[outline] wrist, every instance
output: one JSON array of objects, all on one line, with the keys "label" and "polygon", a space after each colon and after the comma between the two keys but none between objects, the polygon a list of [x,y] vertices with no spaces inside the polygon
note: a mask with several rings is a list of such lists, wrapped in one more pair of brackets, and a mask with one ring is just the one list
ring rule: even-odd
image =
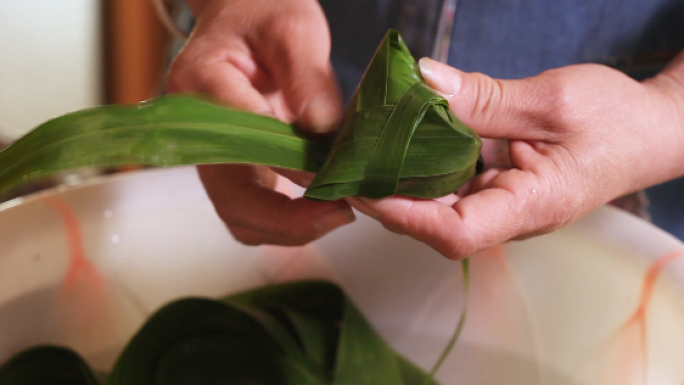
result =
[{"label": "wrist", "polygon": [[[660,73],[652,79],[646,81],[645,83],[649,83],[656,87],[666,98],[673,102],[678,112],[684,114],[684,50]],[[683,119],[680,113],[679,119]],[[684,121],[680,121],[680,123],[684,123]]]},{"label": "wrist", "polygon": [[684,151],[680,151],[684,146],[684,53],[682,53],[665,69],[655,77],[644,81],[644,85],[650,90],[654,98],[652,106],[652,126],[645,128],[651,131],[653,136],[660,136],[660,146],[651,154],[652,162],[661,169],[662,176],[658,182],[669,180],[684,176]]}]

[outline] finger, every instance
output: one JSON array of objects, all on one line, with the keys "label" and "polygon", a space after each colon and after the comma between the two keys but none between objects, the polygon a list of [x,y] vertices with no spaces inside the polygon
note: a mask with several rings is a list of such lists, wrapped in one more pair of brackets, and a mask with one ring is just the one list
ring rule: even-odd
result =
[{"label": "finger", "polygon": [[468,189],[464,196],[471,195],[477,192],[485,189],[489,186],[493,186],[493,181],[503,173],[507,169],[499,168],[492,168],[485,171],[481,174],[474,178],[469,181]]},{"label": "finger", "polygon": [[375,205],[375,201],[370,199],[358,197],[348,197],[344,199],[352,206],[352,207],[366,215],[377,220],[387,229],[397,234],[404,235],[409,235],[401,226],[393,226],[391,222],[382,220],[382,215],[380,211],[376,210]]},{"label": "finger", "polygon": [[551,107],[551,87],[546,87],[545,83],[536,81],[532,78],[519,80],[503,80],[495,79],[479,73],[466,73],[428,58],[422,58],[420,62],[421,73],[429,85],[445,96],[453,113],[482,136],[488,138],[538,140],[548,138],[549,134],[542,123]]},{"label": "finger", "polygon": [[277,168],[273,168],[275,172],[285,177],[298,186],[306,188],[310,185],[314,178],[316,174],[309,172],[299,171],[287,169]]},{"label": "finger", "polygon": [[324,133],[336,129],[342,112],[342,103],[334,73],[330,64],[330,37],[326,26],[309,21],[300,23],[279,18],[270,27],[270,33],[273,38],[259,40],[260,44],[255,46],[263,63],[283,91],[286,102],[297,117],[297,123],[303,128],[315,133]]},{"label": "finger", "polygon": [[348,204],[364,214],[372,218],[376,219],[380,219],[380,214],[374,209],[371,206],[372,203],[366,203],[367,200],[356,196],[345,197],[344,199]]},{"label": "finger", "polygon": [[230,107],[268,116],[275,116],[273,109],[263,94],[256,88],[255,81],[264,78],[257,67],[247,56],[251,53],[238,43],[232,43],[228,38],[223,49],[215,53],[201,52],[202,44],[195,48],[188,42],[188,47],[178,56],[172,65],[169,73],[168,82],[169,92],[199,92],[208,94]]},{"label": "finger", "polygon": [[243,227],[239,226],[235,226],[227,225],[229,230],[235,239],[244,244],[248,246],[259,246],[264,244],[279,245],[285,246],[279,242],[280,239],[277,240],[269,234]]},{"label": "finger", "polygon": [[272,245],[287,246],[304,246],[315,239],[305,240],[307,239],[295,239],[276,236],[259,231],[238,226],[228,226],[229,230],[235,239],[248,246]]},{"label": "finger", "polygon": [[392,197],[377,201],[361,198],[365,206],[364,211],[376,218],[390,230],[401,233],[405,233],[418,240],[426,243],[450,259],[461,259],[478,251],[527,234],[548,232],[555,226],[567,224],[571,217],[563,217],[563,211],[552,205],[549,194],[544,192],[542,185],[534,174],[515,169],[511,170],[497,170],[491,169],[473,183],[473,189],[478,189],[475,193],[459,200],[451,207],[432,200],[421,200],[405,197]]},{"label": "finger", "polygon": [[320,237],[336,228],[349,223],[355,219],[350,207],[344,202],[315,202],[303,198],[291,199],[285,195],[272,190],[276,175],[269,168],[240,165],[216,165],[199,167],[200,177],[219,215],[232,231],[236,228],[245,228],[264,234],[260,239],[254,232],[247,236],[249,243],[267,243],[274,240],[279,240],[278,244],[304,244]]}]

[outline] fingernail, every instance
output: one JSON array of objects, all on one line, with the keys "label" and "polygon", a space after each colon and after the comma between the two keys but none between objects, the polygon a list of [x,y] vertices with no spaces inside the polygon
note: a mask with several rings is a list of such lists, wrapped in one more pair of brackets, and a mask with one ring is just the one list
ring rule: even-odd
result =
[{"label": "fingernail", "polygon": [[341,208],[321,214],[314,224],[317,230],[321,235],[341,226],[348,224],[352,222],[356,219],[353,211],[349,208]]},{"label": "fingernail", "polygon": [[[438,91],[446,96],[454,96],[461,90],[462,80],[460,72],[445,65],[429,58],[425,57],[419,60],[419,65],[422,75],[427,83]],[[451,69],[453,71],[444,71],[447,69]]]},{"label": "fingernail", "polygon": [[328,91],[310,98],[303,112],[303,116],[308,124],[308,128],[315,133],[327,133],[336,129],[339,121],[339,115],[340,111],[337,105],[337,99],[332,96]]},{"label": "fingernail", "polygon": [[299,181],[300,185],[304,187],[308,187],[312,182],[314,178],[314,175],[313,175],[306,174],[301,176]]},{"label": "fingernail", "polygon": [[434,81],[433,62],[435,61],[427,57],[424,57],[419,60],[419,65],[421,72],[422,76],[428,81]]}]

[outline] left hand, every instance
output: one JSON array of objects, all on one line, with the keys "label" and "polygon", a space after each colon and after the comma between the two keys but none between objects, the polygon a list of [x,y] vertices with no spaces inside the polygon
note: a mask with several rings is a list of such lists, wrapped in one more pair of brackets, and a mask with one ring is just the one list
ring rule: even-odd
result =
[{"label": "left hand", "polygon": [[423,76],[431,86],[446,96],[455,115],[484,138],[509,139],[510,168],[491,168],[475,178],[449,202],[395,196],[378,201],[362,198],[349,198],[348,202],[364,213],[379,220],[388,230],[408,235],[431,246],[448,258],[459,259],[511,239],[522,239],[552,231],[573,222],[597,207],[617,197],[684,174],[684,85],[682,68],[683,56],[676,63],[656,78],[640,83],[615,70],[599,65],[576,65],[548,71],[534,77],[520,80],[496,80],[481,74],[468,74],[429,59],[420,61]]},{"label": "left hand", "polygon": [[[296,123],[307,133],[326,133],[336,127],[341,113],[341,104],[330,60],[331,41],[327,21],[317,0],[186,0],[196,18],[196,25],[191,36],[169,71],[169,92],[202,92],[210,95],[227,106]],[[198,166],[199,176],[219,216],[237,240],[248,245],[274,244],[291,246],[306,244],[356,219],[347,202],[316,202],[302,198],[292,198],[275,190],[277,176],[274,169],[263,166],[225,164]],[[305,173],[279,170],[280,174],[299,184],[305,184],[313,177]]]}]

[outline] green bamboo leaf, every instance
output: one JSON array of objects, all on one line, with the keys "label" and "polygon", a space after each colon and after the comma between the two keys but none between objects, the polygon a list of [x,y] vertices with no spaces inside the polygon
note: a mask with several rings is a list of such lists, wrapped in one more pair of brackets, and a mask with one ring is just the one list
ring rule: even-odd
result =
[{"label": "green bamboo leaf", "polygon": [[400,367],[396,353],[386,344],[351,303],[347,303],[345,307],[337,352],[336,366],[333,383],[335,385],[365,385],[388,384],[404,384]]},{"label": "green bamboo leaf", "polygon": [[[323,362],[324,371],[328,373],[332,385],[360,385],[381,384],[396,385],[405,384],[398,356],[382,339],[360,313],[354,305],[337,286],[324,281],[303,281],[279,285],[226,299],[229,301],[236,301],[261,308],[272,308],[287,309],[289,322],[305,350],[318,352],[321,347],[327,351],[322,354],[309,355],[309,359],[315,362]],[[427,376],[424,372],[421,380]]]},{"label": "green bamboo leaf", "polygon": [[50,346],[40,346],[20,353],[11,359],[0,368],[0,385],[98,385],[95,375],[77,353],[65,348]]},{"label": "green bamboo leaf", "polygon": [[254,290],[232,295],[223,300],[232,304],[255,308],[264,309],[278,315],[281,323],[287,324],[295,337],[301,344],[302,349],[308,358],[316,365],[329,381],[331,381],[335,366],[335,359],[341,320],[345,299],[344,293],[336,286],[327,282],[315,281],[299,281],[285,284],[269,286]]},{"label": "green bamboo leaf", "polygon": [[150,319],[136,335],[121,355],[108,379],[109,385],[148,385],[157,384],[172,385],[211,384],[216,383],[282,385],[292,384],[321,385],[326,383],[304,364],[288,353],[270,333],[250,314],[237,307],[216,301],[204,299],[186,299],[169,304],[154,315]]},{"label": "green bamboo leaf", "polygon": [[0,191],[27,178],[49,174],[55,171],[92,165],[109,166],[140,164],[162,167],[178,166],[190,164],[233,163],[255,163],[314,172],[319,170],[315,160],[326,155],[321,146],[297,134],[293,127],[274,119],[229,109],[188,95],[169,95],[135,106],[105,106],[71,113],[45,123],[0,153]]},{"label": "green bamboo leaf", "polygon": [[240,384],[366,385],[375,384],[400,385],[418,385],[428,376],[393,351],[381,338],[337,286],[323,281],[301,281],[262,288],[230,296],[220,302],[204,299],[185,299],[167,305],[150,318],[123,352],[108,380],[109,385],[163,384],[178,385],[221,383]]},{"label": "green bamboo leaf", "polygon": [[335,346],[339,329],[338,325],[313,317],[308,316],[292,310],[288,308],[280,308],[288,324],[292,326],[294,332],[299,339],[303,351],[307,358],[326,375],[326,379],[330,380],[335,364]]},{"label": "green bamboo leaf", "polygon": [[397,31],[390,30],[376,52],[343,119],[337,139],[324,165],[305,194],[308,198],[326,200],[356,195],[374,198],[381,198],[392,195],[403,195],[421,198],[433,198],[446,195],[456,190],[476,174],[481,147],[481,139],[450,112],[447,101],[424,83],[417,65]]},{"label": "green bamboo leaf", "polygon": [[434,380],[432,375],[428,375],[421,369],[404,357],[399,355],[398,360],[403,380],[405,385],[440,385]]},{"label": "green bamboo leaf", "polygon": [[[436,384],[428,375],[399,355],[379,336],[354,305],[336,285],[323,281],[302,281],[277,285],[228,297],[225,301],[265,309],[286,309],[287,322],[307,353],[309,359],[317,363],[323,362],[324,372],[329,372],[332,385],[359,385],[372,384],[405,385]],[[326,351],[322,356],[320,350]]]},{"label": "green bamboo leaf", "polygon": [[[324,281],[302,281],[266,287],[233,295],[221,301],[197,298],[178,300],[164,307],[151,317],[126,347],[106,381],[107,385],[189,385],[223,383],[238,384],[366,385],[375,384],[400,385],[437,385],[432,377],[395,352],[374,330],[339,287]],[[96,385],[97,381],[85,362],[75,353],[66,349],[47,346],[32,349],[17,355],[0,369],[0,385],[30,385],[53,384]]]},{"label": "green bamboo leaf", "polygon": [[333,200],[353,195],[380,198],[396,194],[425,198],[435,198],[455,191],[476,173],[481,146],[480,138],[450,113],[446,100],[432,90],[423,82],[415,61],[396,31],[389,31],[369,66],[347,111],[332,149],[299,133],[295,128],[271,118],[229,109],[190,95],[168,95],[134,106],[105,106],[70,113],[44,123],[0,153],[0,193],[26,180],[66,169],[89,166],[120,166],[134,164],[164,167],[198,164],[230,163],[257,164],[318,173],[304,196],[317,200]]},{"label": "green bamboo leaf", "polygon": [[465,259],[461,262],[462,268],[464,295],[464,304],[462,309],[455,329],[445,348],[430,372],[421,385],[429,385],[437,372],[453,349],[461,334],[465,325],[468,307],[468,298],[470,283],[470,268],[469,259]]}]

